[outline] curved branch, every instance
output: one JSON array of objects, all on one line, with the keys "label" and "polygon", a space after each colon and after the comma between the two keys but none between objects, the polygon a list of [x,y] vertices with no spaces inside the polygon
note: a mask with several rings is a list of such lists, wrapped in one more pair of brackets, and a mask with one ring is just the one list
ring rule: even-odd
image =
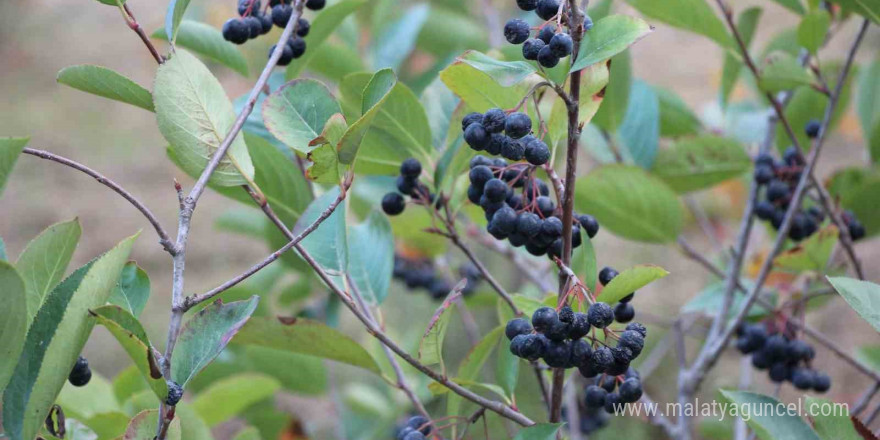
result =
[{"label": "curved branch", "polygon": [[167,251],[173,255],[175,251],[174,246],[169,237],[167,232],[156,217],[145,204],[112,180],[92,169],[75,161],[47,151],[30,148],[24,148],[22,152],[39,158],[49,160],[69,167],[88,175],[103,185],[109,188],[121,196],[142,213],[143,215],[153,227],[159,237],[159,242]]}]

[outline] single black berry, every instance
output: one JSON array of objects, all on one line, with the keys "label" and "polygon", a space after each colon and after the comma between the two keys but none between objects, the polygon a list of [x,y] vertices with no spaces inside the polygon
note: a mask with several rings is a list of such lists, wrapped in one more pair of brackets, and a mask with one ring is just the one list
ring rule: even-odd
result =
[{"label": "single black berry", "polygon": [[605,399],[605,403],[604,408],[607,413],[612,414],[616,414],[620,408],[622,412],[622,403],[619,394],[615,393],[609,393]]},{"label": "single black berry", "polygon": [[618,387],[618,392],[622,403],[633,403],[638,401],[641,397],[643,392],[640,380],[636,378],[630,378],[623,381]]},{"label": "single black berry", "polygon": [[541,18],[545,20],[549,20],[556,16],[559,11],[560,5],[560,0],[538,0],[536,8],[536,14]]},{"label": "single black berry", "polygon": [[761,201],[756,204],[754,209],[755,215],[759,218],[763,220],[770,220],[772,217],[776,209],[774,205],[770,202],[766,201]]},{"label": "single black berry", "polygon": [[253,15],[260,10],[261,6],[260,0],[241,0],[238,4],[238,11],[239,15],[243,17]]},{"label": "single black berry", "polygon": [[619,347],[628,349],[632,352],[634,356],[638,356],[641,352],[644,346],[644,337],[638,332],[634,330],[626,330],[620,334],[618,345]]},{"label": "single black berry", "polygon": [[90,381],[92,374],[90,367],[86,358],[82,356],[79,356],[68,377],[69,382],[74,386],[79,387],[85,386]]},{"label": "single black berry", "polygon": [[536,138],[527,145],[525,146],[524,155],[525,158],[530,164],[538,166],[543,165],[549,161],[551,154],[548,146],[542,141]]},{"label": "single black berry", "polygon": [[485,165],[479,165],[472,168],[469,173],[469,178],[472,185],[477,188],[482,192],[485,185],[491,178],[492,180],[494,176],[489,166]]},{"label": "single black berry", "polygon": [[767,188],[766,196],[768,201],[773,202],[780,201],[788,197],[790,192],[790,187],[786,182],[779,180],[772,180]]},{"label": "single black berry", "polygon": [[547,44],[544,41],[538,38],[532,38],[527,40],[523,43],[522,52],[524,58],[528,60],[537,60],[539,51]]},{"label": "single black berry", "polygon": [[552,53],[559,58],[565,57],[571,54],[573,46],[573,42],[570,36],[566,33],[558,33],[552,37],[549,46]]},{"label": "single black berry", "polygon": [[464,139],[472,148],[479,151],[486,148],[490,141],[490,133],[483,127],[481,123],[470,123],[464,131]]},{"label": "single black berry", "polygon": [[165,403],[170,406],[175,406],[181,399],[184,393],[183,387],[173,381],[167,381],[168,393],[165,400]]},{"label": "single black berry", "polygon": [[569,327],[569,338],[574,340],[579,339],[587,335],[590,330],[590,326],[587,315],[583,313],[575,313],[571,323]]},{"label": "single black berry", "polygon": [[544,43],[548,45],[555,33],[554,29],[550,25],[546,25],[540,29],[539,34],[538,32],[537,38],[544,42]]},{"label": "single black berry", "polygon": [[292,58],[296,59],[302,56],[306,50],[306,43],[304,39],[297,37],[293,37],[287,41],[287,45],[291,50]]},{"label": "single black berry", "polygon": [[[282,50],[281,56],[278,60],[277,64],[281,66],[287,65],[292,61],[293,57],[293,52],[289,45],[285,44]],[[270,59],[275,51],[277,45],[273,45],[270,49],[269,54]]]},{"label": "single black berry", "polygon": [[401,163],[400,170],[400,174],[407,177],[412,178],[417,178],[421,174],[422,168],[421,163],[417,159],[413,158],[408,158]]},{"label": "single black berry", "polygon": [[512,161],[518,161],[524,158],[526,148],[524,141],[527,136],[520,139],[515,140],[508,137],[504,136],[508,141],[501,144],[501,149],[500,153],[503,157]]},{"label": "single black berry", "polygon": [[575,367],[579,367],[586,364],[590,359],[592,352],[591,348],[588,342],[581,339],[572,340],[571,345],[570,359],[569,364]]},{"label": "single black berry", "polygon": [[502,110],[498,108],[492,108],[483,115],[481,123],[486,130],[491,133],[499,133],[503,131],[505,122],[507,117],[506,113]]},{"label": "single black berry", "polygon": [[538,0],[516,0],[517,6],[522,10],[526,11],[530,11],[534,10],[537,6],[538,2]]},{"label": "single black berry", "polygon": [[248,16],[242,19],[248,29],[249,34],[249,38],[254,39],[262,34],[262,23],[258,17],[252,16]]},{"label": "single black berry", "polygon": [[601,284],[605,286],[614,278],[620,273],[614,269],[610,267],[605,267],[598,273],[598,279]]},{"label": "single black berry", "polygon": [[604,406],[606,397],[608,393],[605,389],[597,385],[590,385],[586,387],[585,403],[588,407],[595,408],[600,408]]},{"label": "single black berry", "polygon": [[508,339],[511,340],[518,335],[527,334],[532,333],[532,327],[528,320],[524,318],[517,318],[509,321],[506,326],[505,330],[505,334]]},{"label": "single black berry", "polygon": [[558,322],[558,315],[554,308],[547,307],[541,307],[534,312],[532,318],[532,324],[537,331],[544,332],[557,322]]},{"label": "single black berry", "polygon": [[293,9],[290,5],[282,3],[277,5],[272,8],[272,19],[274,24],[279,27],[282,28],[286,27],[287,24],[290,19]]},{"label": "single black berry", "polygon": [[759,184],[766,184],[770,182],[775,176],[773,168],[767,165],[756,165],[754,173],[754,177],[755,181]]},{"label": "single black berry", "polygon": [[549,340],[541,334],[530,334],[526,335],[521,335],[516,337],[515,339],[522,338],[520,343],[519,352],[521,357],[531,361],[534,361],[544,356],[549,345]]},{"label": "single black berry", "polygon": [[249,27],[241,19],[233,18],[226,21],[223,26],[222,31],[224,39],[235,44],[242,44],[248,40],[249,36]]},{"label": "single black berry", "polygon": [[528,39],[530,30],[528,23],[520,19],[511,19],[504,25],[504,35],[507,41],[512,44],[520,44]]},{"label": "single black berry", "polygon": [[527,114],[520,112],[516,112],[509,115],[508,116],[505,123],[505,131],[507,135],[514,139],[518,139],[526,135],[531,131],[532,125],[531,120]]},{"label": "single black berry", "polygon": [[395,192],[391,192],[386,194],[383,198],[381,203],[383,211],[388,215],[394,216],[402,213],[405,207],[405,202],[404,197],[400,194]]},{"label": "single black berry", "polygon": [[428,435],[431,431],[431,427],[427,418],[418,414],[417,416],[414,416],[407,420],[405,426],[411,428],[416,431],[424,435]]},{"label": "single black berry", "polygon": [[520,214],[517,220],[517,231],[528,237],[534,237],[539,234],[542,228],[542,222],[538,215],[530,212],[525,212]]},{"label": "single black berry", "polygon": [[549,45],[547,45],[539,49],[537,59],[538,63],[543,67],[548,68],[552,68],[556,66],[559,62],[560,58],[554,54]]},{"label": "single black berry", "polygon": [[505,201],[507,197],[509,188],[505,182],[498,178],[493,178],[485,183],[483,192],[488,199],[493,202],[498,202]]},{"label": "single black berry", "polygon": [[614,311],[614,317],[616,322],[622,323],[626,323],[630,321],[634,318],[635,314],[634,307],[630,303],[626,302],[620,302],[615,306]]},{"label": "single black berry", "polygon": [[633,330],[639,333],[644,337],[647,337],[647,328],[642,324],[638,322],[634,322],[629,324],[624,328],[627,330]]},{"label": "single black berry", "polygon": [[551,340],[547,347],[543,357],[542,358],[548,366],[555,368],[565,368],[569,365],[571,349],[571,344],[567,341],[553,341]]},{"label": "single black berry", "polygon": [[476,112],[472,112],[465,116],[462,120],[462,131],[466,130],[469,125],[473,123],[482,123],[483,114]]},{"label": "single black berry", "polygon": [[307,36],[310,30],[310,23],[307,19],[300,17],[297,22],[296,35],[303,37]]},{"label": "single black berry", "polygon": [[813,379],[813,389],[818,392],[823,393],[829,390],[831,386],[831,378],[827,374],[817,371]]},{"label": "single black berry", "polygon": [[594,23],[592,19],[589,15],[585,14],[584,13],[583,21],[583,25],[584,31],[590,31],[593,27]]},{"label": "single black berry", "polygon": [[818,137],[821,126],[821,122],[815,119],[811,119],[805,126],[805,131],[806,135],[810,138],[814,138]]},{"label": "single black berry", "polygon": [[261,23],[262,28],[261,35],[264,35],[268,33],[272,30],[273,24],[272,18],[270,14],[261,14],[257,16]]},{"label": "single black berry", "polygon": [[580,224],[583,227],[589,238],[593,238],[598,232],[599,228],[599,224],[597,220],[592,216],[588,214],[578,214],[574,217]]},{"label": "single black berry", "polygon": [[589,323],[594,327],[601,329],[604,328],[613,322],[614,318],[613,310],[607,303],[597,302],[590,306],[587,313]]},{"label": "single black berry", "polygon": [[600,371],[604,371],[608,369],[614,362],[614,358],[612,354],[610,349],[606,347],[599,347],[593,351],[590,360],[590,367],[595,370]]},{"label": "single black berry", "polygon": [[311,10],[315,11],[320,10],[324,8],[326,3],[326,0],[307,0],[305,4],[305,7]]},{"label": "single black berry", "polygon": [[547,196],[543,196],[536,197],[535,202],[539,210],[543,216],[547,217],[551,217],[555,209],[555,205],[551,198]]},{"label": "single black berry", "polygon": [[805,160],[798,148],[792,145],[785,150],[783,154],[783,159],[786,164],[790,166],[801,166],[805,164]]}]

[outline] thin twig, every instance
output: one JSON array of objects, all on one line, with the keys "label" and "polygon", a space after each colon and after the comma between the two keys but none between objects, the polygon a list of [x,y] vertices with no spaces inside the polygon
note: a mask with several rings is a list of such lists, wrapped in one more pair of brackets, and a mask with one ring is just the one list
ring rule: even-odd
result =
[{"label": "thin twig", "polygon": [[92,177],[98,182],[114,191],[139,210],[153,227],[159,237],[159,242],[167,252],[174,254],[174,246],[166,231],[157,218],[146,205],[126,190],[109,178],[90,168],[73,160],[42,150],[30,148],[24,148],[22,152],[36,157],[56,162],[74,169]]},{"label": "thin twig", "polygon": [[458,247],[478,270],[484,278],[508,305],[516,315],[521,315],[522,311],[515,304],[511,296],[486,268],[480,260],[475,255],[469,247],[463,243],[454,228],[450,228],[448,237],[453,244]]},{"label": "thin twig", "polygon": [[128,3],[123,3],[122,10],[123,8],[123,16],[127,24],[138,36],[147,48],[158,64],[163,64],[165,61],[164,57],[159,53],[134,16],[129,7]]}]

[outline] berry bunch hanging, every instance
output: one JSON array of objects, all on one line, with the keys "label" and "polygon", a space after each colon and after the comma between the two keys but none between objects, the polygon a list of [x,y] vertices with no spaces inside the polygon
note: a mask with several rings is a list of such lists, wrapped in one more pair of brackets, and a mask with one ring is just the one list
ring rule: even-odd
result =
[{"label": "berry bunch hanging", "polygon": [[[432,262],[426,259],[410,259],[395,254],[393,274],[393,278],[404,282],[409,290],[426,289],[434,300],[441,300],[446,297],[453,288],[453,283],[438,273]],[[461,293],[466,296],[472,294],[482,279],[480,272],[472,264],[464,264],[459,269],[459,275],[468,282]]]},{"label": "berry bunch hanging", "polygon": [[538,28],[535,37],[530,38],[532,29],[526,21],[517,18],[509,20],[504,27],[504,36],[509,43],[517,45],[522,44],[522,54],[525,59],[536,61],[544,68],[554,68],[562,59],[571,55],[573,48],[573,40],[569,34],[558,31],[553,19],[559,14],[563,7],[560,0],[517,0],[518,7],[525,11],[533,11],[542,19],[548,21]]},{"label": "berry bunch hanging", "polygon": [[509,114],[498,108],[489,109],[485,114],[471,113],[462,118],[462,127],[464,140],[473,149],[477,151],[484,151],[494,156],[501,156],[512,161],[520,161],[524,159],[533,166],[541,166],[548,162],[551,154],[548,146],[541,140],[530,134],[532,130],[532,122],[527,114],[520,112],[513,112]]},{"label": "berry bunch hanging", "polygon": [[401,163],[400,172],[396,182],[397,192],[390,192],[385,195],[381,202],[382,209],[387,215],[392,216],[398,215],[404,211],[406,200],[404,196],[409,196],[415,203],[427,205],[433,202],[435,195],[431,193],[427,186],[422,183],[418,180],[422,170],[422,166],[420,162],[413,158],[408,158]]},{"label": "berry bunch hanging", "polygon": [[397,428],[394,438],[397,440],[425,440],[431,433],[430,421],[423,416],[419,415],[410,418],[401,426]]},{"label": "berry bunch hanging", "polygon": [[[782,225],[787,210],[792,200],[795,188],[801,176],[805,163],[804,157],[796,147],[791,146],[785,150],[782,160],[776,160],[770,155],[765,153],[758,156],[755,160],[754,178],[756,183],[764,188],[763,194],[764,198],[756,203],[754,211],[756,216],[761,219],[770,222],[774,229],[778,230]],[[811,206],[805,210],[799,209],[794,212],[789,231],[789,238],[795,241],[800,241],[811,236],[819,229],[819,225],[825,220],[825,215],[818,206]],[[848,211],[843,214],[843,219],[848,228],[853,242],[865,236],[865,229],[852,212]],[[818,121],[813,120],[808,123],[805,130],[808,137],[815,138],[819,133],[820,125]]]},{"label": "berry bunch hanging", "polygon": [[[492,159],[478,154],[471,160],[469,173],[470,185],[467,191],[469,200],[482,208],[488,221],[487,230],[494,237],[500,240],[507,239],[515,247],[525,246],[526,250],[533,255],[538,256],[547,254],[552,258],[561,256],[563,249],[562,235],[563,225],[555,203],[549,196],[549,188],[545,182],[533,176],[535,167],[524,164],[509,164],[503,159],[498,158]],[[582,244],[581,228],[592,239],[598,231],[600,225],[592,216],[585,214],[575,214],[572,229],[572,245],[576,248]]]},{"label": "berry bunch hanging", "polygon": [[[558,311],[549,307],[542,307],[535,311],[530,322],[524,318],[514,318],[506,324],[505,333],[511,342],[510,351],[515,355],[530,361],[541,359],[551,368],[578,368],[584,377],[591,378],[602,375],[617,376],[625,374],[630,369],[630,364],[643,350],[647,329],[640,323],[631,323],[619,334],[608,327],[614,322],[614,313],[608,303],[594,302],[588,309],[587,313],[574,312],[570,306],[564,306]],[[602,342],[589,335],[591,328],[605,331],[606,342]],[[614,348],[605,343],[616,337],[618,342]]]},{"label": "berry bunch hanging", "polygon": [[791,332],[780,331],[771,323],[757,323],[755,324],[744,324],[737,328],[737,336],[736,347],[742,353],[751,355],[752,366],[760,370],[767,370],[770,379],[777,383],[788,381],[801,390],[812,390],[822,393],[826,392],[831,386],[831,378],[826,374],[811,368],[811,363],[816,354],[813,347],[805,341],[792,337]]},{"label": "berry bunch hanging", "polygon": [[[239,0],[238,7],[239,18],[231,18],[224,23],[222,30],[223,38],[235,44],[242,44],[261,35],[265,35],[271,31],[273,24],[283,29],[287,24],[294,12],[291,0],[270,0],[265,11],[261,11],[261,0]],[[277,65],[286,66],[294,59],[301,57],[306,51],[306,41],[302,38],[309,34],[310,22],[303,17],[299,17],[295,26],[295,32],[284,46]],[[325,6],[326,0],[307,0],[304,6],[312,10],[320,10]],[[277,45],[273,45],[269,52],[269,57],[271,57]]]}]

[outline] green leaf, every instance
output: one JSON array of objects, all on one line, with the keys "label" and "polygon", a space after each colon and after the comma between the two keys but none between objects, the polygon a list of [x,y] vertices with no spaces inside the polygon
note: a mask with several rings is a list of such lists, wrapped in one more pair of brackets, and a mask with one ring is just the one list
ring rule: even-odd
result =
[{"label": "green leaf", "polygon": [[585,33],[576,60],[569,70],[573,72],[583,69],[591,65],[607,60],[623,51],[644,37],[654,29],[642,19],[623,15],[610,15],[597,21],[591,30]]},{"label": "green leaf", "polygon": [[[199,176],[230,131],[236,118],[232,105],[219,82],[199,60],[184,50],[178,49],[174,55],[159,67],[154,87],[154,100],[159,131],[171,145],[170,149],[181,167],[189,174]],[[220,186],[239,186],[253,180],[254,168],[243,138],[240,133],[233,141],[230,148],[211,178],[211,183]]]},{"label": "green leaf", "polygon": [[58,223],[50,226],[29,242],[26,248],[21,253],[15,266],[25,283],[27,288],[28,321],[32,320],[40,308],[47,294],[63,279],[67,267],[77,246],[81,233],[81,227],[77,218],[66,222]]},{"label": "green leaf", "polygon": [[519,310],[523,312],[526,317],[531,317],[537,309],[544,306],[543,302],[537,299],[529,297],[520,294],[512,295],[512,300]]},{"label": "green leaf", "polygon": [[[221,32],[212,26],[207,24],[191,20],[183,20],[179,25],[177,39],[177,46],[188,49],[211,60],[230,68],[244,76],[248,76],[248,66],[245,58],[234,44],[225,40]],[[168,41],[168,37],[163,29],[158,29],[150,37]]]},{"label": "green leaf", "polygon": [[618,235],[631,240],[660,243],[674,241],[681,231],[682,225],[682,217],[679,202],[674,192],[664,183],[638,167],[619,165],[608,165],[597,169],[589,174],[578,179],[576,183],[575,203],[579,212],[587,212],[595,216],[603,227]]},{"label": "green leaf", "polygon": [[285,77],[289,80],[299,77],[301,73],[309,64],[312,58],[320,51],[323,44],[347,17],[368,2],[365,0],[343,0],[327,7],[319,13],[315,17],[311,24],[310,31],[304,39],[309,49],[299,58],[291,62],[286,69]]},{"label": "green leaf", "polygon": [[[718,390],[724,400],[734,405],[735,410],[738,415],[749,415],[749,417],[743,417],[749,427],[756,432],[758,438],[762,440],[819,440],[818,435],[798,416],[788,412],[785,405],[772,397],[744,391],[722,390]],[[755,410],[759,408],[773,408],[772,410],[763,412]]]},{"label": "green leaf", "polygon": [[25,283],[12,265],[5,261],[0,261],[0,289],[3,293],[3,301],[4,305],[0,311],[0,389],[5,389],[8,382],[12,375],[25,341],[25,337],[28,329],[27,298]]},{"label": "green leaf", "polygon": [[880,345],[873,345],[860,347],[856,353],[855,357],[875,371],[880,372]]},{"label": "green leaf", "polygon": [[[351,104],[361,104],[357,110],[357,120],[349,126],[339,143],[337,149],[340,163],[349,164],[354,163],[364,138],[371,127],[382,103],[386,100],[397,83],[397,77],[391,69],[385,69],[375,73],[363,88],[357,86],[353,91],[357,96],[351,98],[357,101]],[[349,77],[343,80],[343,96],[347,94],[345,90],[346,85],[350,84]],[[354,74],[358,79],[363,77],[358,74]],[[349,113],[345,113],[348,118]]]},{"label": "green leaf", "polygon": [[800,0],[772,0],[782,6],[798,14],[803,15],[806,11],[802,5]]},{"label": "green leaf", "polygon": [[796,272],[811,271],[821,271],[825,269],[834,247],[838,240],[839,232],[834,225],[830,224],[805,240],[778,255],[774,260],[774,267],[784,270]]},{"label": "green leaf", "polygon": [[253,345],[244,346],[245,363],[248,369],[271,376],[278,380],[284,389],[302,395],[320,395],[326,392],[328,382],[327,371],[324,361],[317,357]]},{"label": "green leaf", "polygon": [[166,11],[165,22],[164,26],[167,40],[173,43],[175,42],[183,16],[191,0],[171,0]]},{"label": "green leaf", "polygon": [[430,8],[428,4],[416,4],[410,8],[398,19],[392,23],[388,24],[383,32],[374,39],[371,49],[371,54],[374,67],[380,69],[388,68],[399,69],[400,65],[409,55],[415,46],[418,35],[429,14]]},{"label": "green leaf", "polygon": [[124,240],[108,252],[77,270],[61,283],[49,294],[35,317],[27,335],[21,356],[3,396],[3,427],[8,436],[19,439],[35,437],[57,395],[63,386],[94,325],[94,320],[89,318],[88,310],[103,305],[109,297],[129,254],[136,235]]},{"label": "green leaf", "polygon": [[484,19],[478,14],[473,14],[466,7],[462,12],[444,6],[451,6],[449,2],[443,2],[431,1],[431,12],[423,26],[417,42],[417,47],[439,57],[444,57],[452,53],[459,53],[464,47],[483,51],[490,49],[487,43],[487,33]]},{"label": "green leaf", "polygon": [[797,34],[798,43],[815,55],[819,49],[823,44],[830,25],[831,18],[829,13],[823,9],[815,9],[803,17],[798,27]]},{"label": "green leaf", "polygon": [[110,6],[117,6],[125,3],[125,0],[96,0],[100,3]]},{"label": "green leaf", "polygon": [[880,172],[874,169],[852,168],[846,168],[833,175],[827,187],[833,196],[840,199],[841,206],[852,211],[865,227],[868,235],[874,235],[880,232],[880,186]]},{"label": "green leaf", "polygon": [[348,273],[366,301],[371,304],[378,305],[382,303],[387,295],[394,264],[394,243],[391,230],[391,226],[386,215],[379,211],[373,211],[362,224],[351,227],[348,234],[349,258]]},{"label": "green leaf", "polygon": [[[136,415],[130,422],[121,440],[153,440],[156,436],[156,428],[158,425],[158,410],[145,410]],[[181,440],[181,417],[176,417],[171,423],[165,438],[169,440]]]},{"label": "green leaf", "polygon": [[[837,404],[827,399],[808,396],[806,398],[806,408],[815,414],[810,414],[814,428],[822,440],[859,440],[862,438],[856,431],[848,414],[841,414],[841,409],[836,407]],[[832,408],[835,408],[830,415],[822,413],[827,411]]]},{"label": "green leaf", "polygon": [[556,434],[564,424],[560,423],[551,424],[549,423],[540,423],[519,430],[513,440],[552,440],[556,438]]},{"label": "green leaf", "polygon": [[468,51],[459,58],[459,60],[484,73],[494,80],[495,82],[504,87],[511,87],[521,82],[537,71],[531,63],[523,61],[501,61],[477,51]]},{"label": "green leaf", "polygon": [[117,402],[124,402],[136,393],[149,390],[149,386],[137,366],[130,365],[115,376],[112,383],[113,393]]},{"label": "green leaf", "polygon": [[608,84],[600,107],[591,121],[595,125],[609,132],[615,132],[623,120],[627,110],[632,81],[630,51],[627,50],[610,59]]},{"label": "green leaf", "polygon": [[151,284],[148,274],[133,261],[129,261],[125,266],[122,271],[120,278],[109,299],[110,303],[121,307],[136,317],[139,317],[145,306],[150,295]]},{"label": "green leaf", "polygon": [[481,60],[484,55],[474,51],[467,51],[448,67],[440,72],[439,77],[448,88],[459,97],[474,111],[482,112],[495,107],[505,109],[515,107],[528,90],[529,86],[523,82],[508,87],[498,83],[488,74],[479,70],[469,63],[473,59]]},{"label": "green leaf", "polygon": [[640,80],[636,80],[632,84],[627,110],[618,132],[622,144],[626,149],[634,163],[646,169],[650,168],[656,156],[659,143],[659,127],[660,121],[658,97],[652,88]]},{"label": "green leaf", "polygon": [[56,78],[57,82],[85,92],[133,105],[149,111],[154,111],[152,94],[148,90],[121,74],[111,69],[94,65],[78,65],[61,69]]},{"label": "green leaf", "polygon": [[420,101],[426,112],[432,135],[432,144],[436,150],[441,150],[445,147],[449,129],[453,124],[454,119],[453,114],[460,101],[450,89],[437,77],[422,93],[420,97]]},{"label": "green leaf", "polygon": [[598,273],[597,261],[594,248],[592,244],[592,240],[584,234],[582,234],[582,245],[575,249],[572,258],[572,267],[576,274],[582,274],[581,279],[590,290],[595,292]]},{"label": "green leaf", "polygon": [[621,272],[608,283],[601,291],[597,299],[597,301],[613,304],[628,295],[658,279],[665,277],[669,272],[659,266],[649,265],[638,265]]},{"label": "green leaf", "polygon": [[[607,88],[609,81],[609,74],[608,63],[598,63],[581,70],[581,85],[579,103],[579,122],[583,124],[590,122],[600,109],[607,92]],[[568,133],[568,120],[567,107],[564,101],[556,98],[553,103],[549,125],[550,137],[554,143],[566,138]]]},{"label": "green leaf", "polygon": [[[719,281],[711,284],[704,289],[696,296],[687,302],[681,309],[681,314],[694,313],[700,313],[707,316],[717,316],[723,304],[724,298],[725,285],[723,281]],[[769,315],[772,311],[765,308],[757,304],[750,308],[747,317],[750,318],[761,318]],[[728,314],[728,320],[734,319],[741,305],[745,298],[743,295],[735,295]],[[743,280],[743,285],[749,290],[754,283],[750,280]],[[775,302],[775,293],[772,300]]]},{"label": "green leaf", "polygon": [[654,0],[625,0],[632,6],[647,17],[662,21],[672,26],[705,36],[713,40],[725,48],[733,49],[736,45],[728,33],[724,24],[705,0],[668,0],[661,2]]},{"label": "green leaf", "polygon": [[683,139],[676,142],[669,148],[660,151],[651,172],[668,184],[670,188],[679,193],[685,193],[709,188],[727,180],[740,176],[751,168],[751,159],[741,144],[735,140],[711,135],[704,135],[696,137]]},{"label": "green leaf", "polygon": [[761,67],[761,77],[759,82],[759,86],[762,90],[775,93],[785,90],[790,90],[802,85],[811,85],[814,80],[813,76],[806,68],[801,65],[795,57],[784,52],[774,52],[765,59]]},{"label": "green leaf", "polygon": [[0,195],[1,197],[7,181],[17,160],[19,155],[29,140],[29,138],[22,138],[0,137]]},{"label": "green leaf", "polygon": [[104,439],[114,439],[123,435],[129,423],[129,416],[119,411],[102,413],[97,414],[85,421],[85,425],[93,431],[97,435],[99,440]]},{"label": "green leaf", "polygon": [[665,137],[679,137],[689,135],[696,135],[702,129],[702,125],[699,119],[691,110],[683,100],[673,91],[662,87],[653,86],[653,89],[659,101],[660,123],[660,136]]},{"label": "green leaf", "polygon": [[495,378],[498,385],[504,390],[506,398],[512,399],[518,382],[520,359],[510,351],[510,342],[505,338],[499,338],[498,355],[496,362]]},{"label": "green leaf", "polygon": [[443,345],[452,313],[452,307],[455,297],[459,297],[461,293],[456,293],[451,296],[446,298],[441,305],[435,312],[429,322],[425,332],[421,339],[419,347],[418,355],[423,364],[428,365],[440,364],[445,370],[442,354]]},{"label": "green leaf", "polygon": [[134,316],[124,309],[115,305],[107,305],[89,311],[95,317],[97,322],[105,327],[117,340],[129,356],[151,388],[160,400],[164,401],[168,393],[166,382],[162,375],[161,368],[158,360],[159,354],[152,345],[142,325]]},{"label": "green leaf", "polygon": [[[475,346],[471,348],[466,356],[460,363],[458,370],[454,379],[456,383],[467,383],[472,384],[479,379],[479,375],[482,368],[488,360],[504,333],[504,326],[500,325],[485,335]],[[462,402],[462,398],[456,394],[449,394],[447,398],[447,416],[459,416]],[[438,390],[447,391],[447,389],[438,383],[432,383]],[[501,395],[505,395],[502,389]],[[437,390],[433,393],[437,394]]]},{"label": "green leaf", "polygon": [[250,300],[233,302],[226,304],[216,302],[198,312],[187,320],[181,328],[171,365],[171,377],[178,384],[183,387],[218,355],[246,322],[255,309],[259,300],[259,296],[253,296]]},{"label": "green leaf", "polygon": [[310,153],[314,148],[310,145],[311,141],[319,137],[331,116],[341,112],[340,106],[327,87],[320,82],[312,79],[296,79],[286,84],[271,94],[264,102],[262,112],[266,127],[274,136],[292,148],[304,154]]},{"label": "green leaf", "polygon": [[856,13],[871,20],[876,24],[880,23],[880,3],[868,0],[832,0],[832,3],[837,3],[845,9]]},{"label": "green leaf", "polygon": [[257,428],[252,426],[248,426],[243,429],[237,433],[233,440],[262,440],[260,432]]},{"label": "green leaf", "polygon": [[328,359],[366,369],[371,372],[379,374],[380,370],[374,359],[370,355],[360,344],[342,333],[319,322],[303,318],[279,319],[256,317],[248,321],[237,336],[234,342],[238,344],[249,344]]},{"label": "green leaf", "polygon": [[856,107],[864,137],[870,146],[868,150],[873,163],[880,163],[880,59],[874,61],[860,72],[857,84]]},{"label": "green leaf", "polygon": [[280,383],[275,379],[265,375],[253,373],[244,373],[219,380],[198,394],[192,403],[193,408],[210,428],[235,416],[248,407],[271,396],[280,389]]},{"label": "green leaf", "polygon": [[865,281],[843,277],[826,277],[831,284],[835,289],[849,304],[856,312],[880,333],[880,285]]},{"label": "green leaf", "polygon": [[317,147],[308,154],[307,158],[312,162],[306,170],[305,176],[318,183],[335,184],[339,184],[342,180],[347,168],[339,164],[336,148],[337,143],[341,139],[348,127],[342,114],[337,113],[330,117],[325,125],[324,130],[319,137],[311,143],[316,143]]},{"label": "green leaf", "polygon": [[[430,163],[434,150],[432,143],[432,136],[425,111],[415,94],[404,84],[396,79],[393,72],[387,70],[377,72],[363,91],[362,110],[364,116],[349,128],[338,148],[340,162],[350,164],[357,158],[357,170],[362,173],[379,174],[397,174],[400,162],[410,157],[414,157]],[[354,144],[358,138],[359,130],[364,127],[359,124],[371,114],[374,116],[359,145]]]},{"label": "green leaf", "polygon": [[[344,206],[340,206],[311,233],[300,242],[301,246],[309,252],[316,262],[326,269],[337,272],[345,271],[348,266],[348,250]],[[313,223],[333,202],[339,196],[339,187],[334,187],[313,201],[297,223],[293,233],[297,234]]]},{"label": "green leaf", "polygon": [[[727,106],[730,95],[733,91],[743,66],[741,59],[736,55],[729,51],[725,51],[722,72],[720,99],[723,108]],[[750,45],[762,13],[762,9],[758,7],[752,7],[741,12],[737,20],[737,26],[746,48]]]}]

